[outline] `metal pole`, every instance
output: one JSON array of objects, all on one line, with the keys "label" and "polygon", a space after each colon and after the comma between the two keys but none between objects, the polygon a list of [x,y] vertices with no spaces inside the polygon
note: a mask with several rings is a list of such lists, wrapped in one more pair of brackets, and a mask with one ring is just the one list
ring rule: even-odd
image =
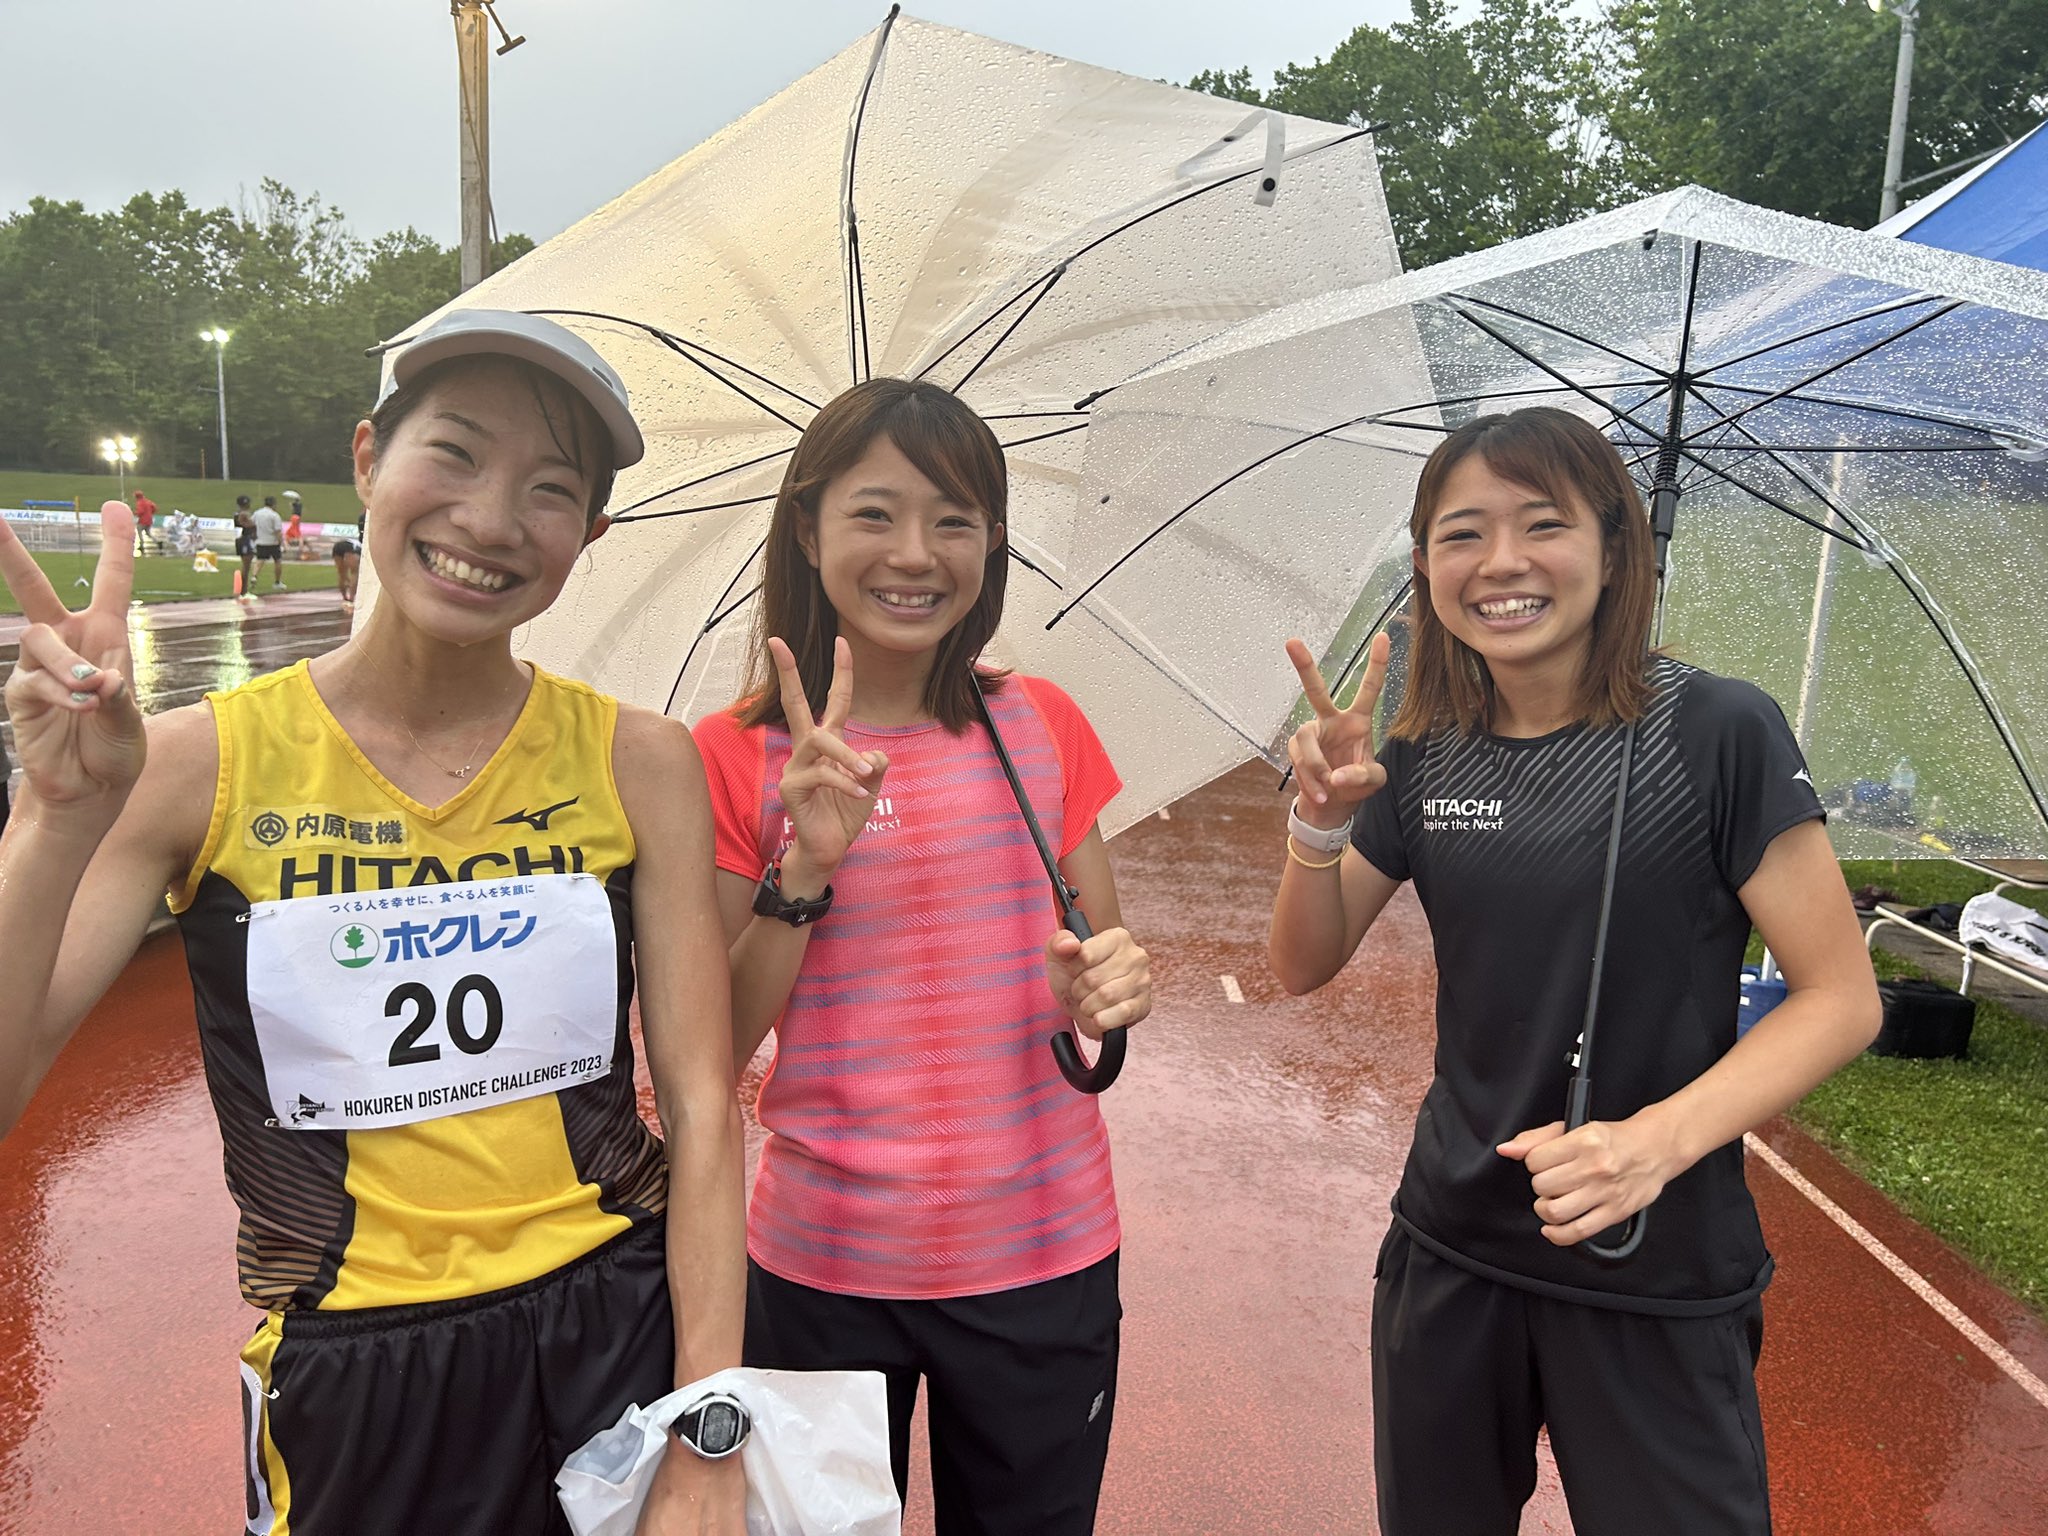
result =
[{"label": "metal pole", "polygon": [[[1817,718],[1817,692],[1821,679],[1834,584],[1835,538],[1824,535],[1820,540],[1821,548],[1810,618],[1809,631],[1795,720],[1795,736],[1802,756],[1811,758],[1812,738]],[[1845,472],[1845,455],[1838,451],[1833,455],[1832,476],[1833,500],[1840,502]],[[1831,529],[1839,526],[1839,520],[1831,506],[1825,523]]]},{"label": "metal pole", "polygon": [[457,39],[460,89],[460,288],[466,291],[487,276],[489,228],[488,203],[489,171],[488,140],[488,32],[482,0],[451,0]]},{"label": "metal pole", "polygon": [[1901,27],[1879,218],[1880,224],[1898,212],[1899,205],[1919,0],[1899,0],[1891,9],[1900,19]]},{"label": "metal pole", "polygon": [[218,418],[221,471],[221,478],[224,482],[230,478],[227,430],[225,413],[224,354],[224,342],[216,342]]}]

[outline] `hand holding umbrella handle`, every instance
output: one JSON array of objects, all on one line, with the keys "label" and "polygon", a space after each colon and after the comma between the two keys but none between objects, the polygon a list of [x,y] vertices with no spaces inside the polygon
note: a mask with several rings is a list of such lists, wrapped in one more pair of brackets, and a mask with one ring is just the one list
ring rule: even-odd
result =
[{"label": "hand holding umbrella handle", "polygon": [[[1634,1212],[1622,1225],[1623,1236],[1619,1244],[1605,1245],[1592,1238],[1583,1240],[1575,1246],[1596,1257],[1613,1263],[1631,1258],[1640,1246],[1646,1232],[1648,1213],[1647,1209]],[[1590,1114],[1591,1079],[1581,1074],[1574,1077],[1570,1085],[1565,1123],[1567,1132],[1575,1130],[1586,1124]]]},{"label": "hand holding umbrella handle", "polygon": [[[1050,1045],[1061,1073],[1072,1087],[1085,1093],[1098,1094],[1110,1087],[1120,1073],[1126,1050],[1125,1030],[1120,1027],[1106,1030],[1101,1038],[1098,1058],[1092,1066],[1085,1061],[1076,1044],[1072,1026],[1050,1037]],[[1093,936],[1093,931],[1079,907],[1068,907],[1063,913],[1063,925],[1083,943]]]}]

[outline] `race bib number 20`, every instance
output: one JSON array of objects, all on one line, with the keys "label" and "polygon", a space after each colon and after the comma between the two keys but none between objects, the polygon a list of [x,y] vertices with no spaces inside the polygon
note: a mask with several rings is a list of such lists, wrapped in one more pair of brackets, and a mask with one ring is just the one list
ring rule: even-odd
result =
[{"label": "race bib number 20", "polygon": [[589,875],[542,875],[359,895],[294,899],[254,904],[248,921],[248,995],[276,1125],[299,1130],[357,1129],[405,1124],[548,1093],[605,1076],[611,1067],[618,997],[617,948],[609,901],[601,882]]}]

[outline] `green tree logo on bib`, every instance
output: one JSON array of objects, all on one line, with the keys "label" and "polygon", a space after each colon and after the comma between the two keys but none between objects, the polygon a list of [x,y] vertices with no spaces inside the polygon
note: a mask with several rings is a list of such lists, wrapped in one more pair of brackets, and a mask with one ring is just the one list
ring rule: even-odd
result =
[{"label": "green tree logo on bib", "polygon": [[336,931],[330,942],[330,954],[341,965],[348,968],[361,968],[373,962],[378,954],[378,937],[374,931],[360,924],[350,924]]}]

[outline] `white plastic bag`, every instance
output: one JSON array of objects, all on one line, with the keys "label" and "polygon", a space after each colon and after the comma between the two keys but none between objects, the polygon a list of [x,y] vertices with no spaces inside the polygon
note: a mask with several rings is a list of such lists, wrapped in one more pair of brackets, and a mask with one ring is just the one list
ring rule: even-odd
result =
[{"label": "white plastic bag", "polygon": [[901,1510],[891,1471],[885,1382],[879,1372],[796,1372],[735,1368],[715,1373],[643,1408],[630,1406],[616,1425],[600,1432],[570,1456],[556,1476],[557,1492],[575,1536],[631,1536],[668,1438],[667,1424],[689,1403],[709,1392],[728,1391],[746,1406],[753,1428],[740,1454],[746,1480],[748,1536],[900,1536]]},{"label": "white plastic bag", "polygon": [[1969,899],[1962,911],[1958,934],[1964,944],[1981,944],[1997,958],[2048,977],[2048,922],[2038,912],[1987,891]]}]

